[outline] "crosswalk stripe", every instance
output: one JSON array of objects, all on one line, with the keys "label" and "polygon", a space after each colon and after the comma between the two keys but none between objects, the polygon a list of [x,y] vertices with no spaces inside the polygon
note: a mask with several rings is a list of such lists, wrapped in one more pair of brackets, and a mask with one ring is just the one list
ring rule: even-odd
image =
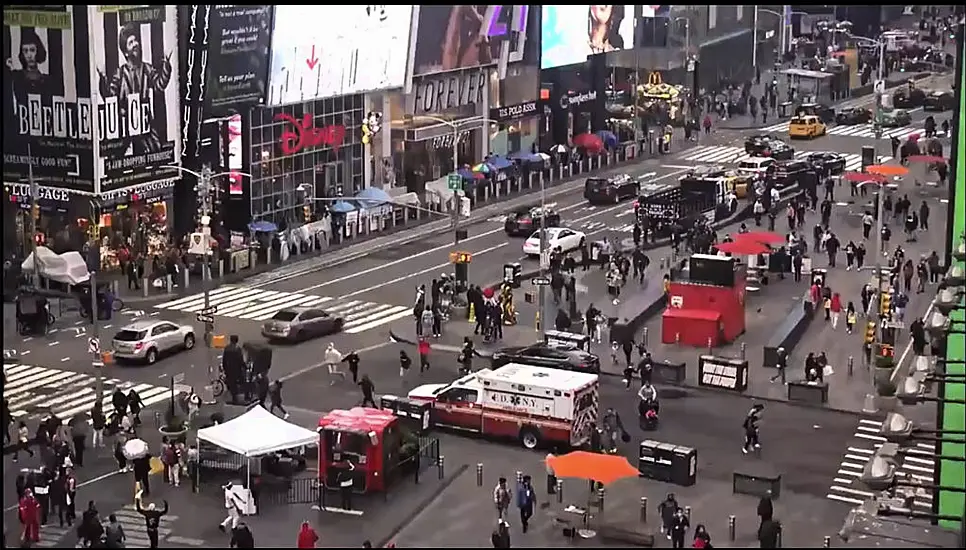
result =
[{"label": "crosswalk stripe", "polygon": [[[3,395],[9,406],[13,419],[18,420],[32,415],[34,411],[45,413],[49,410],[65,421],[77,414],[89,411],[97,400],[95,393],[96,378],[91,375],[40,366],[21,364],[4,369],[7,383],[3,387]],[[102,402],[105,415],[110,416],[113,412],[110,387],[114,386],[127,393],[132,389],[137,391],[146,407],[165,401],[169,396],[169,388],[149,384],[125,382],[115,379],[105,380],[106,394]]]},{"label": "crosswalk stripe", "polygon": [[[411,307],[348,299],[342,300],[311,294],[248,288],[235,285],[228,285],[215,290],[209,298],[209,305],[216,307],[216,316],[250,320],[258,322],[268,320],[284,309],[294,307],[318,307],[333,315],[344,318],[344,332],[355,334],[387,324],[411,315]],[[185,312],[199,312],[204,306],[204,293],[197,293],[176,300],[156,305],[154,308]]]},{"label": "crosswalk stripe", "polygon": [[[873,492],[868,491],[859,483],[857,488],[851,485],[861,477],[866,466],[881,446],[885,443],[886,439],[878,435],[883,422],[874,420],[861,419],[857,426],[850,444],[846,449],[826,497],[828,499],[859,506],[867,499],[873,496]],[[932,485],[935,465],[935,446],[929,443],[918,443],[902,450],[901,461],[897,464],[896,473],[898,477],[907,477],[926,485]],[[913,501],[915,508],[931,509],[931,491],[920,487],[915,489],[916,493]]]},{"label": "crosswalk stripe", "polygon": [[[678,157],[684,160],[694,162],[713,164],[730,163],[736,164],[753,157],[746,154],[744,148],[731,146],[704,146],[690,150]],[[837,153],[843,156],[846,162],[845,167],[846,171],[856,171],[862,168],[862,158],[860,154],[852,153]],[[803,160],[816,151],[795,151],[794,158],[798,160]],[[893,157],[886,155],[879,155],[879,163],[889,162]]]},{"label": "crosswalk stripe", "polygon": [[[147,536],[144,517],[137,511],[134,505],[128,505],[113,512],[118,524],[122,527],[125,535],[125,548],[150,548],[150,542]],[[178,520],[179,516],[168,514],[160,518],[158,532],[160,542],[172,537],[174,523]],[[187,545],[198,546],[204,545],[203,540],[183,538],[179,543]],[[105,530],[108,523],[109,514],[101,517]],[[74,548],[84,548],[79,540]]]}]

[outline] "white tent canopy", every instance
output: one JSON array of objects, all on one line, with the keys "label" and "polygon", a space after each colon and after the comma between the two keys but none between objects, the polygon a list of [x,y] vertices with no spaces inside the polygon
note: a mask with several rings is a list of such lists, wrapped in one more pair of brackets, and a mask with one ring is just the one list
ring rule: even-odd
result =
[{"label": "white tent canopy", "polygon": [[196,435],[199,439],[248,458],[256,457],[278,451],[303,446],[317,445],[319,435],[314,431],[289,423],[266,410],[262,407],[256,406],[244,414],[227,422],[199,430]]},{"label": "white tent canopy", "polygon": [[40,246],[23,261],[21,267],[23,271],[32,272],[39,265],[39,275],[54,281],[65,284],[76,285],[87,282],[90,278],[86,263],[80,253],[75,251],[69,251],[59,255],[55,253],[46,247]]}]

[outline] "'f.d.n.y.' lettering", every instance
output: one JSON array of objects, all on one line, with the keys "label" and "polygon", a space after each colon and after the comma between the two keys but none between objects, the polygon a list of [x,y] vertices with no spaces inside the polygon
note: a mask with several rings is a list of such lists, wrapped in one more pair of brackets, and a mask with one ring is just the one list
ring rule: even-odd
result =
[{"label": "'f.d.n.y.' lettering", "polygon": [[80,99],[75,103],[67,101],[63,96],[43,96],[39,94],[27,94],[25,103],[15,103],[14,108],[20,136],[55,138],[65,138],[88,141],[92,140],[92,119],[90,99]]},{"label": "'f.d.n.y.' lettering", "polygon": [[98,108],[99,138],[106,140],[125,139],[150,133],[154,119],[153,90],[148,90],[146,94],[128,93],[125,97],[111,96],[104,98],[104,102]]}]

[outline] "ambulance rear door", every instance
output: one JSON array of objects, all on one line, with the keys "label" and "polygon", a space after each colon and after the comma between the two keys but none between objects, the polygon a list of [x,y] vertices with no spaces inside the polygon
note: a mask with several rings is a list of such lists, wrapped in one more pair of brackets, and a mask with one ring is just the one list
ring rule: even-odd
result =
[{"label": "ambulance rear door", "polygon": [[580,447],[589,441],[592,431],[592,425],[598,421],[599,411],[598,381],[595,381],[582,389],[574,392],[570,403],[561,403],[561,406],[565,406],[570,408],[568,415],[572,422],[570,442],[573,447]]}]

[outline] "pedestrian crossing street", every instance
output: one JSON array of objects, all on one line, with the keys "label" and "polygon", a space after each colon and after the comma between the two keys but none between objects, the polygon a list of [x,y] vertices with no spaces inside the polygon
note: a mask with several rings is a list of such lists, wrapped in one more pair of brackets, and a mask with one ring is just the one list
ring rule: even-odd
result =
[{"label": "pedestrian crossing street", "polygon": [[[338,299],[310,294],[268,290],[243,286],[225,285],[209,292],[209,305],[216,307],[215,316],[258,321],[264,321],[270,319],[281,310],[292,307],[318,307],[332,315],[342,317],[345,321],[343,332],[351,334],[365,332],[412,315],[412,308],[408,306],[389,305],[359,300]],[[204,293],[198,293],[153,306],[157,309],[194,313],[199,313],[204,307],[205,302]]]},{"label": "pedestrian crossing street", "polygon": [[[677,158],[694,163],[720,164],[725,163],[736,163],[752,158],[748,155],[743,147],[725,146],[701,146],[690,149]],[[856,171],[861,170],[862,164],[861,153],[838,153],[846,159],[846,171]],[[797,151],[793,154],[795,159],[804,159],[816,151]],[[884,155],[879,157],[879,162],[883,163],[893,160],[891,156]]]},{"label": "pedestrian crossing street", "polygon": [[[886,439],[878,435],[882,422],[873,420],[861,419],[853,436],[852,445],[848,447],[827,495],[828,499],[852,505],[859,505],[874,495],[859,480],[866,465]],[[897,478],[907,477],[927,485],[933,484],[933,474],[935,466],[935,445],[929,442],[920,442],[914,447],[906,450],[906,455],[897,470]],[[928,511],[932,509],[932,491],[920,488],[916,490],[915,507],[921,511]],[[900,488],[900,491],[912,491],[912,488]]]},{"label": "pedestrian crossing street", "polygon": [[[872,124],[858,124],[856,125],[843,125],[829,126],[826,133],[830,135],[874,139],[875,135]],[[902,140],[913,134],[924,135],[924,129],[911,126],[907,126],[899,128],[883,128],[883,139],[890,139],[894,137]],[[758,129],[759,133],[788,133],[789,125],[788,121]]]},{"label": "pedestrian crossing street", "polygon": [[[14,421],[37,415],[42,416],[52,412],[66,422],[76,414],[89,412],[97,400],[96,389],[96,377],[90,374],[26,364],[4,365],[5,383],[3,389],[3,397],[7,401]],[[102,405],[106,416],[113,414],[111,395],[115,388],[120,389],[126,393],[133,389],[138,392],[146,408],[170,398],[170,388],[148,384],[127,382],[116,379],[105,379]]]},{"label": "pedestrian crossing street", "polygon": [[[113,512],[125,535],[125,548],[149,548],[150,544],[145,527],[145,521],[142,515],[138,513],[134,504],[129,504]],[[160,518],[158,531],[160,546],[167,548],[176,547],[200,547],[207,544],[204,540],[173,535],[173,527],[179,516],[170,513]],[[76,521],[73,527],[59,527],[56,523],[56,517],[51,517],[48,524],[41,528],[41,540],[34,546],[41,547],[67,547],[61,541],[68,536],[73,542],[77,537],[76,531],[77,525]],[[108,522],[109,514],[102,514],[101,519],[106,528]],[[73,548],[84,548],[83,544],[78,539]],[[147,506],[146,502],[142,505]]]}]

